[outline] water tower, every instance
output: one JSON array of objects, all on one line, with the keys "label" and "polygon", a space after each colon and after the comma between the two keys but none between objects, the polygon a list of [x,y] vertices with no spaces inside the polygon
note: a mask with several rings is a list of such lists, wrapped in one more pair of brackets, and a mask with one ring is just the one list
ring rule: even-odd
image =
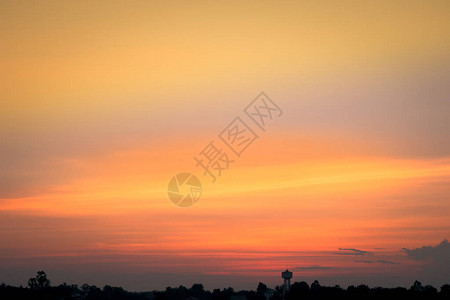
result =
[{"label": "water tower", "polygon": [[289,291],[290,287],[290,279],[292,278],[292,274],[294,274],[286,269],[286,271],[282,272],[282,277],[284,280],[283,290],[283,294],[285,294]]}]

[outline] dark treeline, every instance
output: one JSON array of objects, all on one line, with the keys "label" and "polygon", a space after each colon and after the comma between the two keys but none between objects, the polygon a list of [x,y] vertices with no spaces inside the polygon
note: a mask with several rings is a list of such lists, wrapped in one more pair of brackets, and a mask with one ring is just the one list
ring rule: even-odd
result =
[{"label": "dark treeline", "polygon": [[204,289],[203,284],[195,284],[188,288],[183,286],[175,287],[168,287],[163,291],[135,292],[129,292],[120,287],[112,287],[108,285],[101,288],[92,285],[84,284],[80,287],[75,284],[69,285],[65,283],[58,286],[52,286],[44,271],[39,271],[35,277],[29,279],[27,287],[16,287],[0,284],[0,300],[20,300],[25,299],[30,300],[292,300],[315,299],[440,299],[450,299],[450,284],[445,284],[438,290],[430,285],[424,286],[417,280],[410,288],[384,288],[378,287],[370,289],[367,285],[349,286],[348,288],[321,286],[317,280],[310,285],[305,282],[294,282],[288,292],[283,295],[283,286],[278,286],[272,289],[260,282],[255,291],[235,291],[231,288],[215,289],[211,292]]}]

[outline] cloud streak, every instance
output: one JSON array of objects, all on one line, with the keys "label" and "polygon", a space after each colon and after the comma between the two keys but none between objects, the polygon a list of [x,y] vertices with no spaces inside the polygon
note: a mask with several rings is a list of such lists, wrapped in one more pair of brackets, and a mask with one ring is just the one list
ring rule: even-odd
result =
[{"label": "cloud streak", "polygon": [[373,253],[366,251],[362,250],[353,248],[338,248],[339,251],[346,251],[344,252],[336,252],[333,254],[342,255],[356,255],[361,256],[370,255]]}]

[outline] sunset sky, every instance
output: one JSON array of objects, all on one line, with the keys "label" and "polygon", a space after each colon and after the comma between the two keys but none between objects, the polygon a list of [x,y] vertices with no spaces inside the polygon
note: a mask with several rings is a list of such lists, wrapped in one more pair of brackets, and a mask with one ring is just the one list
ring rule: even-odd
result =
[{"label": "sunset sky", "polygon": [[[135,292],[203,282],[206,289],[229,287],[255,289],[260,280],[271,287],[282,283],[281,272],[287,268],[293,271],[293,281],[318,281],[328,285],[411,286],[415,280],[438,287],[450,281],[450,164],[450,1],[262,1],[0,1],[0,283],[25,286],[38,270],[45,270],[53,284],[70,283],[120,286]],[[174,174],[190,172],[200,179],[203,188],[200,200],[191,207],[177,207],[168,198],[167,186]],[[238,116],[259,136],[238,158],[219,138],[220,133]],[[213,182],[193,160],[213,140],[234,162]],[[269,121],[264,132],[244,113],[245,108],[263,91],[284,112]]]}]

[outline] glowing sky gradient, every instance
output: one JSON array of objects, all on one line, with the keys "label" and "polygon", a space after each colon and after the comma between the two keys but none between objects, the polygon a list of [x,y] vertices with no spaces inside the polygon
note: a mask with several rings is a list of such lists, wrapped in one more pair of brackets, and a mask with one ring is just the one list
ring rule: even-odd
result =
[{"label": "glowing sky gradient", "polygon": [[[0,1],[0,282],[23,286],[36,271],[43,269],[55,285],[64,282],[117,285],[132,290],[149,290],[201,282],[208,288],[255,288],[260,280],[272,287],[281,283],[280,273],[286,266],[294,272],[294,281],[319,279],[322,284],[342,285],[366,283],[372,286],[410,286],[415,279],[438,287],[450,278],[450,252],[444,239],[450,238],[450,7],[449,1],[315,1],[311,3],[299,1],[229,1],[225,4],[217,1],[107,1],[74,2],[64,1]],[[223,130],[263,90],[284,110],[284,114],[269,125],[265,133],[254,128],[260,136],[213,185],[192,158]],[[165,189],[171,177],[180,172],[192,172],[200,178],[204,188],[201,200],[191,208],[178,208],[170,202]],[[407,250],[433,245],[431,254],[424,257]]]}]

